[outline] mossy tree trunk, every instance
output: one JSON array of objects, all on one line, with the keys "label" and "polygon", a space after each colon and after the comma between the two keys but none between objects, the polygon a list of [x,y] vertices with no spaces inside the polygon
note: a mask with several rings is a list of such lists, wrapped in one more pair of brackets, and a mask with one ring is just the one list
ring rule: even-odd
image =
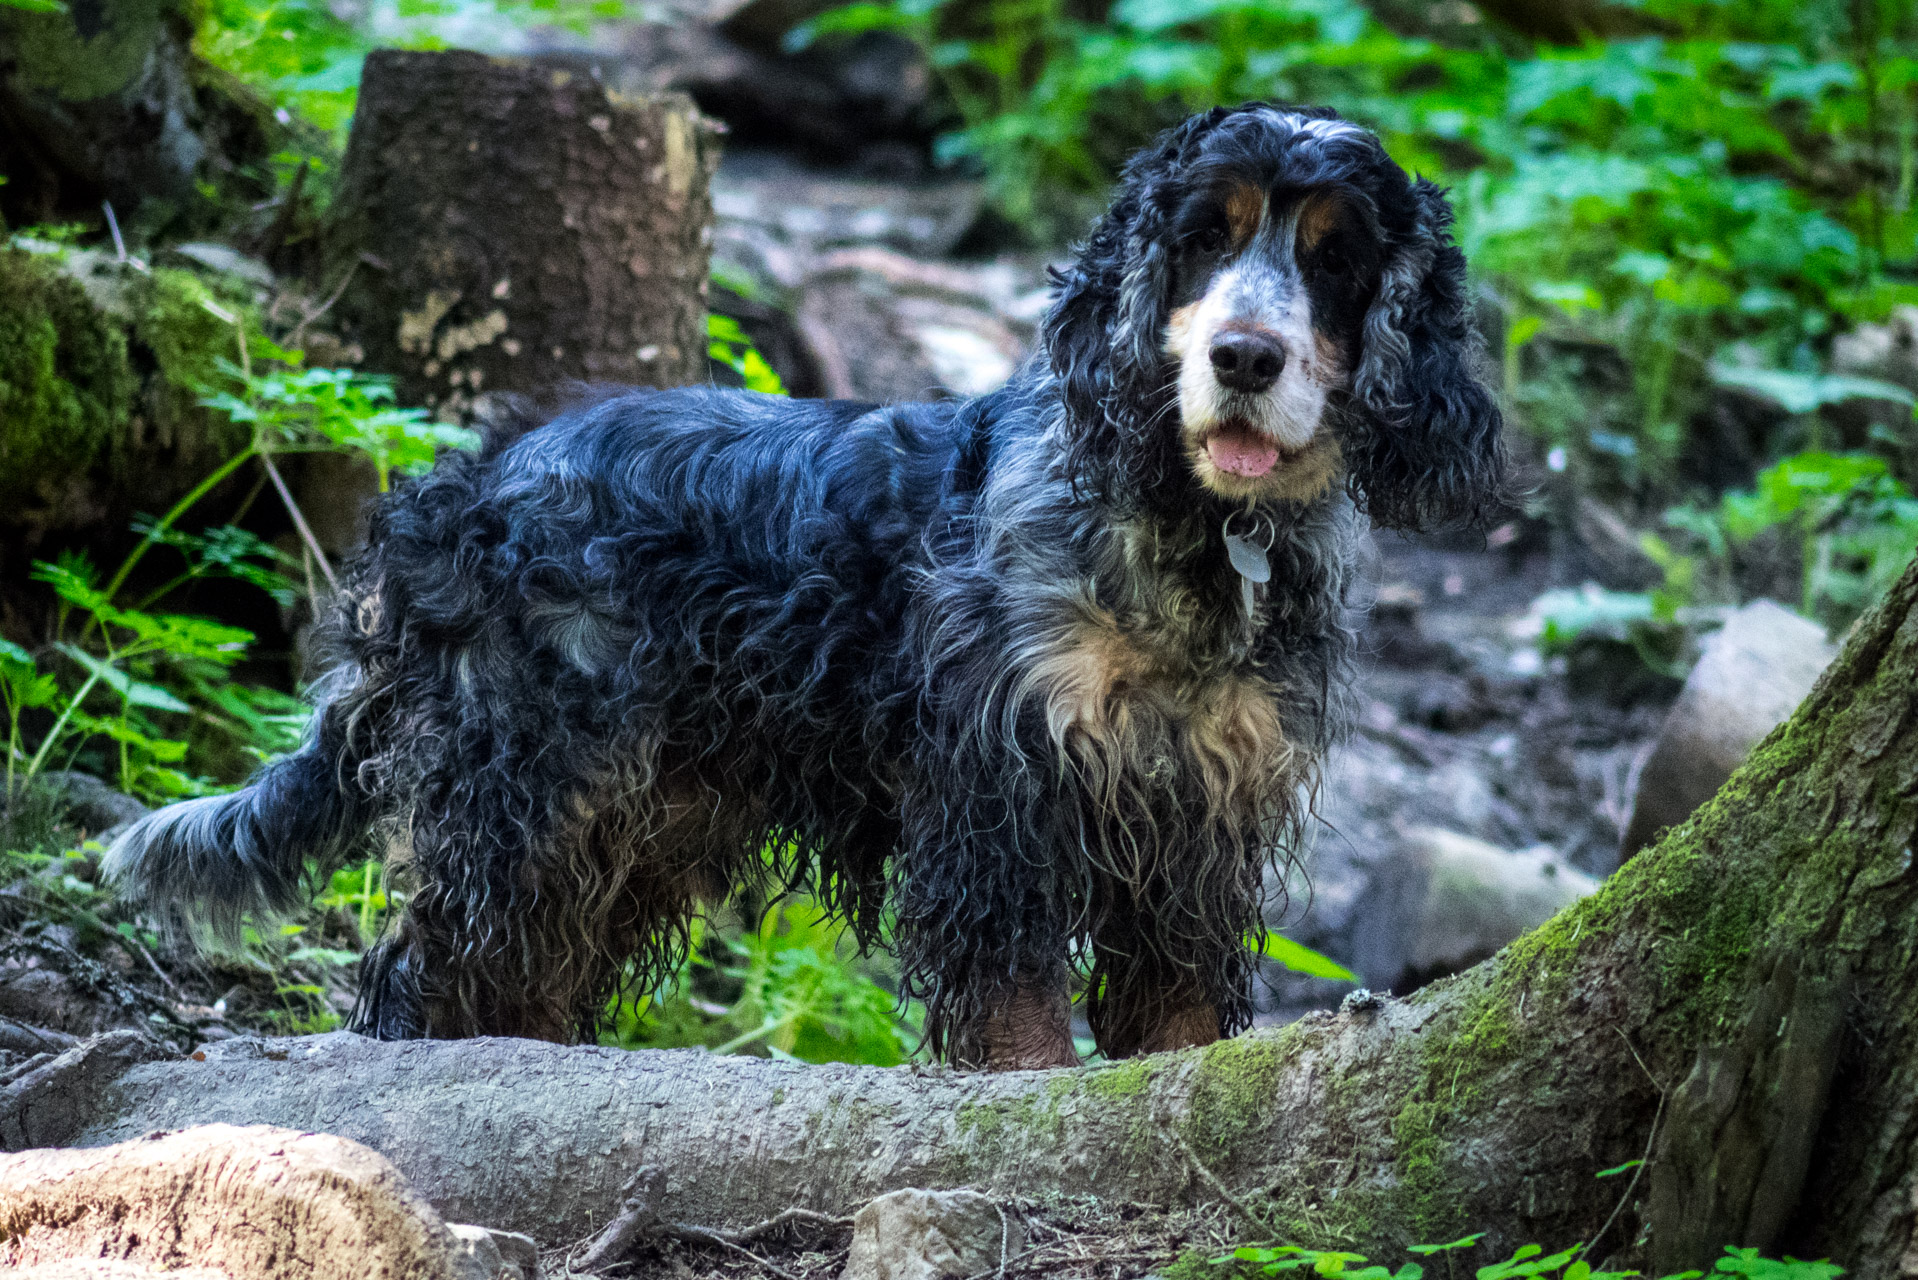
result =
[{"label": "mossy tree trunk", "polygon": [[382,50],[366,61],[327,250],[333,279],[354,272],[339,306],[371,369],[397,374],[402,403],[426,404],[455,417],[485,391],[545,392],[569,382],[675,386],[706,377],[705,317],[711,218],[709,183],[717,158],[716,130],[682,97],[624,99],[576,72],[472,53]]},{"label": "mossy tree trunk", "polygon": [[[382,1150],[446,1213],[563,1241],[607,1220],[638,1165],[663,1167],[671,1217],[737,1226],[793,1204],[838,1212],[894,1187],[972,1184],[1010,1194],[1080,1193],[1160,1201],[1230,1192],[1269,1214],[1277,1232],[1314,1243],[1348,1240],[1374,1253],[1486,1229],[1490,1248],[1595,1241],[1592,1258],[1669,1270],[1708,1262],[1727,1243],[1836,1258],[1863,1280],[1903,1274],[1913,1231],[1913,1152],[1918,1149],[1918,880],[1910,849],[1918,815],[1918,567],[1860,625],[1810,698],[1704,809],[1583,901],[1474,970],[1415,994],[1206,1047],[1108,1066],[994,1076],[910,1068],[806,1067],[692,1053],[632,1053],[511,1041],[382,1045],[342,1035],[270,1049],[230,1043],[201,1061],[145,1063],[94,1076],[36,1112],[26,1091],[9,1103],[31,1142],[97,1144],[200,1121],[280,1124],[338,1132]],[[1599,1171],[1650,1155],[1651,1166],[1599,1180]]]}]

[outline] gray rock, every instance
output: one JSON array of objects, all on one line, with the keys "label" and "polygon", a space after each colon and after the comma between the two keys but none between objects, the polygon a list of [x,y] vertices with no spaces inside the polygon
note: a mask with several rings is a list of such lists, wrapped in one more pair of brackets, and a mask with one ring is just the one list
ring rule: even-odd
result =
[{"label": "gray rock", "polygon": [[1901,305],[1893,308],[1883,324],[1862,324],[1832,341],[1832,366],[1834,372],[1876,378],[1918,392],[1918,306]]},{"label": "gray rock", "polygon": [[1009,378],[1025,355],[1026,341],[993,307],[991,269],[969,271],[946,264],[918,261],[883,249],[871,248],[827,254],[801,288],[796,325],[818,364],[826,391],[833,397],[883,402],[932,398],[942,393],[973,397],[995,389]]},{"label": "gray rock", "polygon": [[1023,1232],[1019,1219],[982,1194],[969,1190],[935,1191],[904,1189],[876,1198],[856,1214],[850,1254],[840,1280],[939,1280],[946,1277],[965,1277],[991,1271],[1023,1249]]},{"label": "gray rock", "polygon": [[541,1280],[538,1246],[532,1238],[521,1233],[502,1231],[477,1225],[448,1223],[447,1227],[453,1236],[462,1271],[487,1280]]},{"label": "gray rock", "polygon": [[100,779],[78,771],[47,771],[38,775],[38,782],[58,796],[66,818],[93,836],[146,815],[150,810],[142,802],[116,790]]},{"label": "gray rock", "polygon": [[1427,827],[1408,830],[1402,845],[1410,892],[1401,924],[1394,989],[1413,980],[1457,972],[1484,959],[1598,887],[1598,881],[1564,863],[1548,845],[1510,852],[1487,842],[1440,828]]},{"label": "gray rock", "polygon": [[947,254],[977,219],[984,203],[984,184],[968,179],[939,178],[910,183],[867,181],[803,166],[773,154],[744,152],[725,157],[713,185],[714,211],[720,228],[714,254],[724,260],[737,252],[727,242],[732,228],[753,227],[772,235],[805,254],[839,246],[880,244],[918,257],[939,257]]},{"label": "gray rock", "polygon": [[1642,771],[1620,850],[1625,858],[1650,844],[1661,830],[1680,823],[1719,789],[1756,743],[1793,712],[1836,653],[1821,627],[1768,600],[1757,600],[1730,614],[1720,632],[1708,637]]}]

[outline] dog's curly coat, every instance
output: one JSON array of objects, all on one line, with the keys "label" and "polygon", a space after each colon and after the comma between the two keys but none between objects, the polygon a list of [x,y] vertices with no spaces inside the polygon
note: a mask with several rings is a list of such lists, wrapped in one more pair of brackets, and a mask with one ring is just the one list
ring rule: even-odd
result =
[{"label": "dog's curly coat", "polygon": [[[885,910],[907,990],[925,1001],[931,1045],[957,1063],[1014,1066],[1074,1061],[1066,1020],[1069,965],[1083,965],[1094,1036],[1109,1056],[1212,1040],[1248,1025],[1264,858],[1297,834],[1321,753],[1347,715],[1346,575],[1359,511],[1398,527],[1476,515],[1498,498],[1504,469],[1497,407],[1476,379],[1463,269],[1440,190],[1404,175],[1370,134],[1325,112],[1255,104],[1191,118],[1129,163],[1117,199],[1058,283],[1039,354],[1002,390],[970,401],[874,408],[705,389],[625,393],[568,413],[487,455],[453,458],[384,503],[330,627],[343,660],[321,686],[312,740],[234,795],[182,803],[147,818],[114,845],[107,870],[150,904],[195,904],[214,928],[300,902],[303,863],[332,867],[384,840],[414,884],[405,912],[364,961],[355,1026],[378,1036],[591,1035],[622,979],[651,985],[675,969],[695,911],[745,886],[804,885],[878,942]],[[1223,546],[1227,518],[1269,549],[1270,585],[1248,593]]]}]

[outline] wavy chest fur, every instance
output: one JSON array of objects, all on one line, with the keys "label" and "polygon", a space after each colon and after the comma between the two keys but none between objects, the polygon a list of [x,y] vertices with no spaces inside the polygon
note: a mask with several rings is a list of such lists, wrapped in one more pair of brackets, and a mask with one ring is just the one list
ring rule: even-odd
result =
[{"label": "wavy chest fur", "polygon": [[1030,520],[1037,493],[1024,502],[1020,531],[1046,530],[1052,537],[1023,537],[1001,555],[1006,606],[1015,636],[1012,704],[1037,711],[1048,739],[1067,771],[1110,816],[1171,810],[1234,826],[1260,823],[1282,813],[1311,763],[1319,726],[1293,736],[1285,723],[1283,691],[1259,655],[1261,633],[1270,621],[1265,604],[1249,626],[1240,605],[1236,578],[1226,569],[1216,530],[1196,522],[1174,530],[1146,520],[1118,523],[1099,518]]},{"label": "wavy chest fur", "polygon": [[1255,671],[1199,671],[1104,609],[1085,610],[1056,628],[1033,659],[1028,679],[1043,713],[1048,735],[1090,790],[1110,812],[1122,808],[1121,788],[1129,781],[1151,788],[1184,779],[1195,781],[1208,818],[1260,818],[1291,785],[1295,751],[1286,734],[1272,686]]}]

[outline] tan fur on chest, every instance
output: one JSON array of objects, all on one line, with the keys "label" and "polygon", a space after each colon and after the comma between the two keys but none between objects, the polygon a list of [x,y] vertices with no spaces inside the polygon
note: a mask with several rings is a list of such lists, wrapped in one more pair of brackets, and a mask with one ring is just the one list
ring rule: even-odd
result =
[{"label": "tan fur on chest", "polygon": [[1171,781],[1163,776],[1169,769],[1186,772],[1200,783],[1209,817],[1259,816],[1292,784],[1295,751],[1285,735],[1269,684],[1257,676],[1238,673],[1201,677],[1128,637],[1108,613],[1074,623],[1035,662],[1031,677],[1043,707],[1050,736],[1071,761],[1095,796],[1116,809],[1122,788],[1152,790]]}]

